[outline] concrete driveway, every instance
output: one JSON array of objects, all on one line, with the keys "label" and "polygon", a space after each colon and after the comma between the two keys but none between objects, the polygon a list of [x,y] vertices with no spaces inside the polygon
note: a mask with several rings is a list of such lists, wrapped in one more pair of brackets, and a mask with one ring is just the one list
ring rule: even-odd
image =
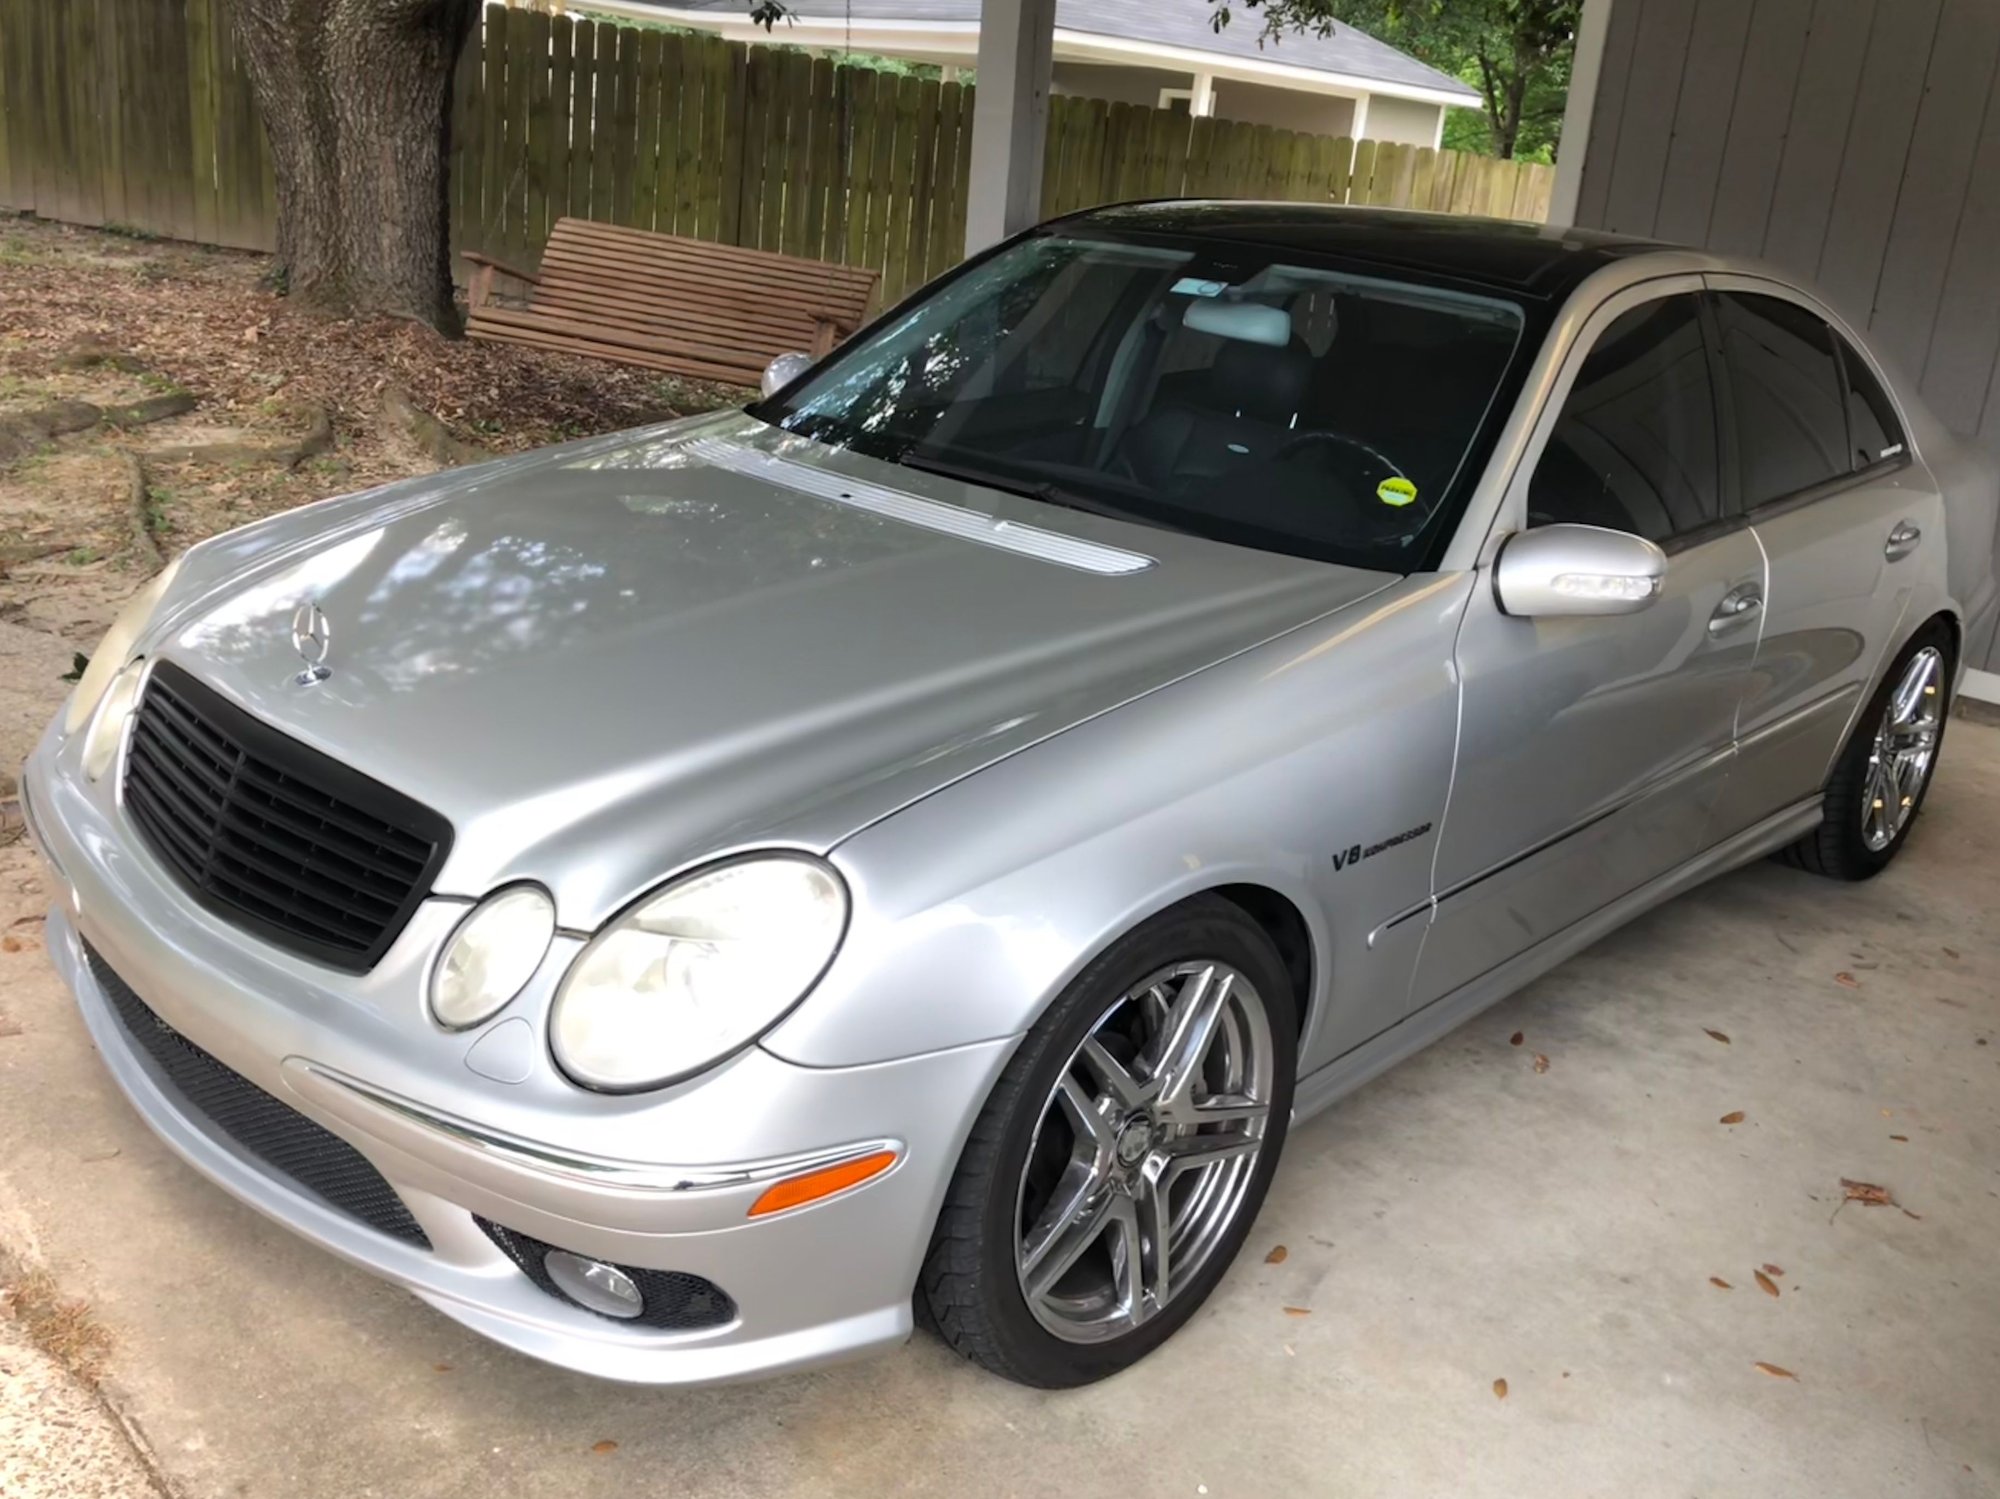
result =
[{"label": "concrete driveway", "polygon": [[[1184,1334],[1131,1374],[1079,1394],[1033,1394],[984,1377],[925,1336],[884,1360],[758,1386],[678,1394],[604,1385],[493,1350],[410,1298],[314,1250],[220,1194],[157,1144],[107,1081],[30,925],[0,970],[0,1243],[89,1300],[116,1340],[107,1390],[175,1496],[722,1495],[1620,1495],[1988,1495],[2000,1474],[2000,730],[1955,722],[1929,809],[1902,861],[1876,884],[1848,888],[1761,864],[1653,914],[1297,1131],[1244,1261]],[[31,865],[19,845],[0,853],[0,925],[40,909]],[[1841,1177],[1886,1185],[1902,1207],[1842,1204]]]}]

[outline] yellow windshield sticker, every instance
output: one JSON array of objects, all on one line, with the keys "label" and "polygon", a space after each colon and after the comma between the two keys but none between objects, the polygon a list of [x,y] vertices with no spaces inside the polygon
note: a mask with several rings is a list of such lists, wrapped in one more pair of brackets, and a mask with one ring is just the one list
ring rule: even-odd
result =
[{"label": "yellow windshield sticker", "polygon": [[1417,496],[1416,486],[1406,478],[1392,477],[1378,484],[1377,497],[1386,505],[1399,508],[1413,503]]}]

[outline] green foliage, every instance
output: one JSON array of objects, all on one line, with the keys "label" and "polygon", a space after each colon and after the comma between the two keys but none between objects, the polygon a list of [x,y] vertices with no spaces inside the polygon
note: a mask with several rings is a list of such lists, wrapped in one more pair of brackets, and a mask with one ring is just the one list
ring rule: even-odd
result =
[{"label": "green foliage", "polygon": [[1341,24],[1352,25],[1467,83],[1482,94],[1485,109],[1448,111],[1444,144],[1450,148],[1525,160],[1552,161],[1560,129],[1582,0],[1210,0],[1216,30],[1228,25],[1236,2],[1262,16],[1265,35],[1281,38],[1285,31],[1328,36]]},{"label": "green foliage", "polygon": [[74,652],[72,666],[70,671],[62,675],[61,680],[73,683],[79,681],[89,666],[89,657],[82,652]]}]

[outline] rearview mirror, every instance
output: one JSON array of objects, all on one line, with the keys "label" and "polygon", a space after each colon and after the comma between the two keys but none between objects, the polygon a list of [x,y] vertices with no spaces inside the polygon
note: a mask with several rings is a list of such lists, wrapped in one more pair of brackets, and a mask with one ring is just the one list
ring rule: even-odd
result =
[{"label": "rearview mirror", "polygon": [[803,352],[787,352],[774,357],[766,367],[761,377],[760,386],[761,394],[768,398],[803,374],[814,362],[812,356]]},{"label": "rearview mirror", "polygon": [[1622,615],[1648,608],[1659,594],[1668,564],[1666,554],[1655,544],[1631,533],[1583,525],[1557,524],[1518,533],[1506,540],[1497,562],[1494,588],[1503,613],[1525,617]]}]

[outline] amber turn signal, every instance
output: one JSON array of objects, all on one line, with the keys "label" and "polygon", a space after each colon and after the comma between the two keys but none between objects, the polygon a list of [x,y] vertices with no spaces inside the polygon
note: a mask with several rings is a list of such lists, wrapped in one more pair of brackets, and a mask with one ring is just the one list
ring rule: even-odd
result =
[{"label": "amber turn signal", "polygon": [[881,1151],[774,1183],[749,1208],[749,1217],[766,1216],[813,1202],[855,1186],[887,1170],[898,1158],[894,1151]]}]

